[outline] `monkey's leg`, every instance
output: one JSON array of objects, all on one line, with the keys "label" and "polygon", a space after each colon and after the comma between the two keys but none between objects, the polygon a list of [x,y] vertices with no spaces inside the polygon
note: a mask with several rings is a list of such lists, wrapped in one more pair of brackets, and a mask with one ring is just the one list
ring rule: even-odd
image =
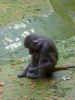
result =
[{"label": "monkey's leg", "polygon": [[38,62],[40,65],[39,60],[39,56],[37,55],[33,55],[31,59],[31,67],[29,67],[27,72],[26,76],[32,78],[38,78],[42,77],[41,72],[41,70],[37,70],[33,72],[28,71],[32,68],[36,68],[37,65],[38,67]]},{"label": "monkey's leg", "polygon": [[[39,66],[38,64],[38,66],[34,68],[30,68],[29,70],[32,74],[33,73],[37,71],[40,70],[45,74],[41,74],[47,76],[48,76],[52,74],[54,72],[55,66],[57,62],[56,58],[55,57],[54,53],[50,53],[49,56],[47,53],[47,56],[42,56],[42,60],[41,61],[40,59],[41,59],[41,55],[40,55],[39,59],[40,58],[39,61],[40,60]],[[44,61],[43,63],[42,61],[43,59]],[[41,62],[42,62],[42,63],[41,64]]]},{"label": "monkey's leg", "polygon": [[19,78],[22,77],[25,77],[27,73],[29,67],[31,67],[30,64],[24,69],[24,71],[16,76]]},{"label": "monkey's leg", "polygon": [[31,57],[31,64],[30,64],[33,69],[35,67],[38,66],[38,60],[39,58],[37,54],[33,54]]},{"label": "monkey's leg", "polygon": [[[42,68],[43,69],[39,69],[39,73],[40,77],[43,77],[41,78],[46,77],[46,69]],[[38,64],[38,66],[39,66],[47,62],[47,61],[44,57],[40,57]]]},{"label": "monkey's leg", "polygon": [[55,64],[49,61],[50,62],[46,62],[34,68],[30,68],[29,70],[30,72],[34,72],[40,69],[44,69],[42,68],[47,69],[52,69],[52,66],[55,66]]},{"label": "monkey's leg", "polygon": [[51,76],[54,71],[55,67],[55,64],[54,64],[50,62],[45,62],[47,63],[44,63],[40,65],[35,68],[31,68],[28,70],[32,73],[33,73],[37,71],[41,74],[40,75],[39,77],[47,77]]}]

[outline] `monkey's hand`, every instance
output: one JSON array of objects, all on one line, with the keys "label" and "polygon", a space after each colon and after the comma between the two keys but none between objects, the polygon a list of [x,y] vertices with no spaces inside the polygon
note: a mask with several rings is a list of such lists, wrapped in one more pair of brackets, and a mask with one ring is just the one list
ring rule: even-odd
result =
[{"label": "monkey's hand", "polygon": [[25,77],[27,75],[22,73],[17,75],[18,78]]},{"label": "monkey's hand", "polygon": [[27,72],[26,68],[22,73],[17,75],[18,78],[25,77]]}]

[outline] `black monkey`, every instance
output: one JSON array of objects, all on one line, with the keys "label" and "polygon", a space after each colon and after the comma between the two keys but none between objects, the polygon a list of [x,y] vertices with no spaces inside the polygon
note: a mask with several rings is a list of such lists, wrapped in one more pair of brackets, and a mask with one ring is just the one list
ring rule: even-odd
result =
[{"label": "black monkey", "polygon": [[55,67],[58,61],[58,51],[52,39],[48,37],[44,36],[42,36],[34,34],[31,34],[27,36],[24,41],[24,46],[29,49],[29,54],[31,54],[31,61],[24,71],[22,73],[18,75],[18,77],[22,77],[27,76],[25,77],[35,78],[46,77],[51,76],[54,71],[65,69],[70,68],[74,68],[75,66],[71,66],[59,67]]}]

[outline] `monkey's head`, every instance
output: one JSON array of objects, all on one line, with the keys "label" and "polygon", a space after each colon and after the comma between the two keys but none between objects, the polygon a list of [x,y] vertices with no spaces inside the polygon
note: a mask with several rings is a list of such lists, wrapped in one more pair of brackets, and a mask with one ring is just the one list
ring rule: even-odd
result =
[{"label": "monkey's head", "polygon": [[31,34],[27,36],[24,41],[24,46],[29,49],[29,54],[32,54],[39,53],[41,49],[41,43],[39,39],[39,36],[34,34]]}]

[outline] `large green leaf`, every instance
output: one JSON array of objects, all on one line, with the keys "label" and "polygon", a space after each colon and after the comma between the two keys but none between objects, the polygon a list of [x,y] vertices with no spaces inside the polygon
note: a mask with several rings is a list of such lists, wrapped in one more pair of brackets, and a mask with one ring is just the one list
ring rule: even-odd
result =
[{"label": "large green leaf", "polygon": [[33,34],[31,33],[37,34],[41,34],[51,37],[55,42],[59,40],[63,40],[64,39],[69,38],[75,35],[75,32],[71,26],[65,21],[56,13],[55,12],[51,12],[51,13],[43,15],[44,16],[37,17],[33,17],[27,20],[17,23],[13,25],[8,26],[0,29],[0,55],[1,63],[4,64],[2,61],[9,61],[6,59],[13,59],[17,57],[18,58],[24,57],[28,56],[28,50],[25,49],[23,45],[23,39],[29,34]]},{"label": "large green leaf", "polygon": [[55,11],[63,18],[75,29],[75,0],[50,0],[50,2],[52,5]]}]

